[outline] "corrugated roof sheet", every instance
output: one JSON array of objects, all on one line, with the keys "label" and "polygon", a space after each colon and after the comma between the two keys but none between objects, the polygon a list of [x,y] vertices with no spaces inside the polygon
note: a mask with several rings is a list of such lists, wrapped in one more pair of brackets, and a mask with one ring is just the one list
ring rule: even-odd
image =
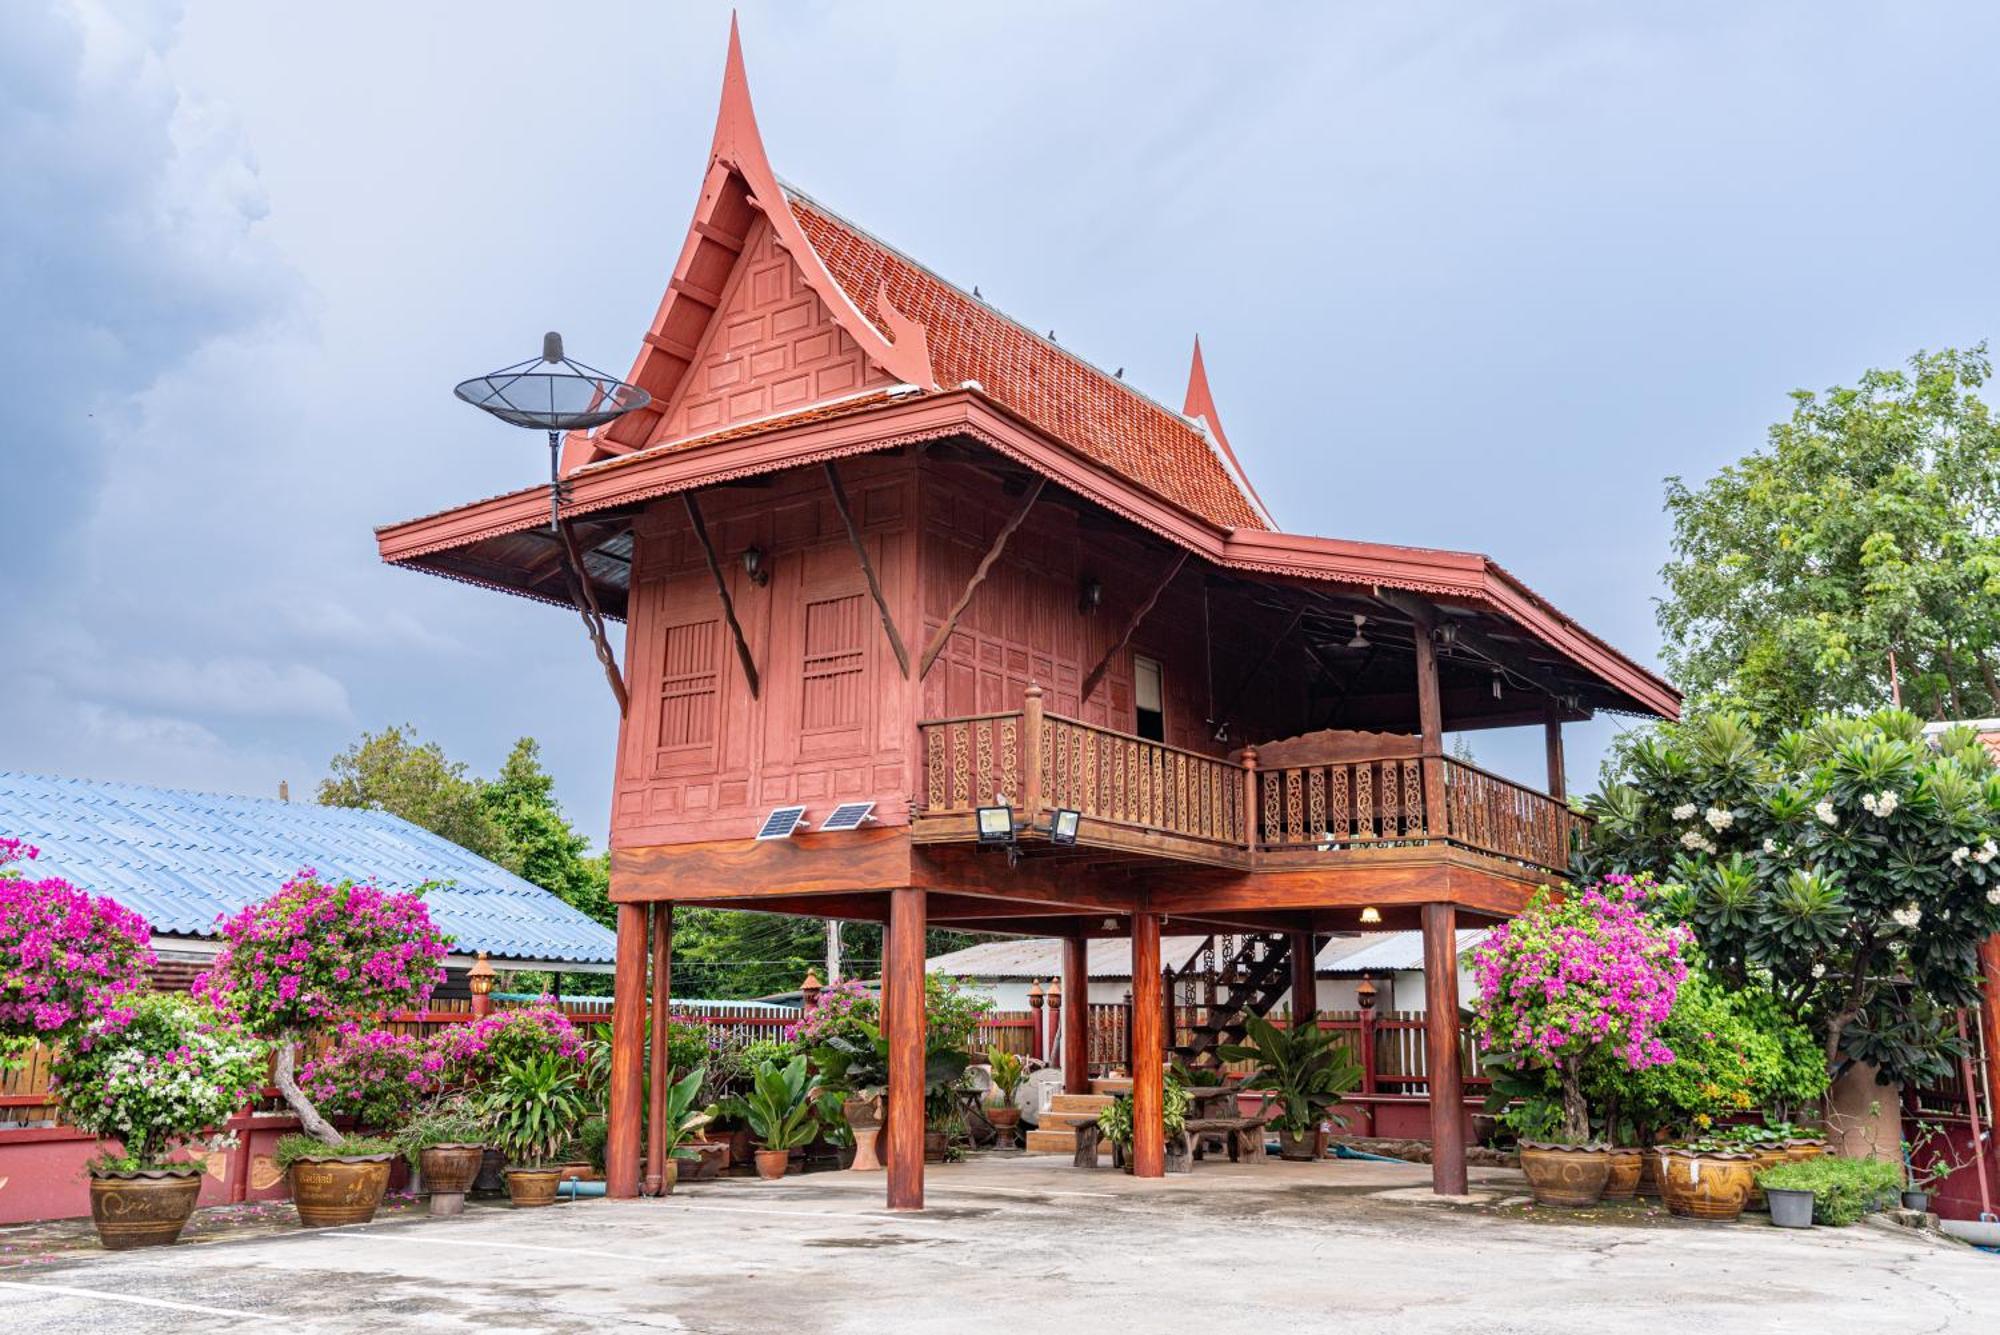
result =
[{"label": "corrugated roof sheet", "polygon": [[[994,941],[928,959],[927,971],[961,977],[999,979],[1046,979],[1060,976],[1062,942],[1052,937]],[[1407,931],[1330,938],[1316,956],[1316,972],[1330,976],[1423,969],[1422,937],[1420,932]],[[1096,979],[1123,979],[1131,977],[1130,942],[1123,938],[1091,939],[1088,952],[1089,976]],[[1162,936],[1161,955],[1164,962],[1178,969],[1206,939],[1199,936]],[[1460,954],[1487,933],[1474,928],[1457,933]]]},{"label": "corrugated roof sheet", "polygon": [[603,965],[613,960],[615,935],[542,888],[424,829],[384,812],[14,773],[0,771],[0,835],[22,838],[42,850],[32,869],[111,897],[147,918],[157,933],[211,936],[217,919],[271,894],[300,867],[311,866],[328,878],[372,879],[384,889],[408,889],[428,881],[445,882],[425,894],[433,919],[456,939],[455,952],[487,951],[495,958]]}]

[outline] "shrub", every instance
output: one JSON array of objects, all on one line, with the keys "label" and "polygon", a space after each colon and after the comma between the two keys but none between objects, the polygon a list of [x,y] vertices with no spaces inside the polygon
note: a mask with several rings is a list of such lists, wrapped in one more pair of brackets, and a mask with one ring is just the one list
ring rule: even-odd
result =
[{"label": "shrub", "polygon": [[536,1167],[554,1162],[581,1130],[593,1111],[576,1065],[551,1053],[509,1063],[498,1071],[478,1098],[477,1111],[489,1143],[503,1152],[515,1167]]},{"label": "shrub", "polygon": [[301,1160],[320,1158],[397,1154],[399,1146],[392,1139],[353,1135],[346,1137],[338,1146],[331,1146],[311,1133],[297,1132],[279,1138],[273,1147],[272,1162],[282,1172]]},{"label": "shrub", "polygon": [[467,1024],[455,1024],[434,1035],[434,1058],[429,1064],[437,1079],[446,1087],[473,1088],[484,1085],[510,1065],[548,1057],[577,1064],[580,1070],[586,1064],[587,1044],[566,1016],[551,1005],[497,1011]]},{"label": "shrub", "polygon": [[304,1128],[326,1145],[341,1145],[343,1136],[322,1115],[294,1078],[295,1045],[303,1038],[347,1018],[400,1009],[422,1009],[445,974],[442,963],[450,939],[434,929],[419,893],[389,893],[363,882],[324,883],[310,867],[302,870],[275,894],[221,921],[222,950],[194,989],[254,1032],[276,1043],[275,1082]]},{"label": "shrub", "polygon": [[40,851],[16,839],[0,838],[0,1059],[15,1053],[38,1040],[75,1036],[86,1042],[123,1022],[154,961],[147,921],[109,898],[92,895],[55,876],[29,881],[11,864],[36,858]]},{"label": "shrub", "polygon": [[482,1144],[485,1129],[464,1097],[452,1096],[426,1106],[402,1123],[391,1138],[399,1152],[403,1154],[413,1170],[420,1167],[421,1154],[424,1150],[447,1144]]},{"label": "shrub", "polygon": [[1808,1190],[1814,1193],[1814,1222],[1834,1226],[1852,1225],[1878,1201],[1897,1192],[1902,1185],[1902,1172],[1896,1164],[1874,1159],[1860,1159],[1823,1155],[1811,1159],[1777,1165],[1758,1174],[1758,1185],[1767,1190]]},{"label": "shrub", "polygon": [[321,1112],[330,1116],[350,1116],[366,1126],[382,1129],[395,1127],[407,1119],[413,1101],[438,1093],[442,1086],[436,1071],[434,1041],[381,1029],[365,1028],[351,1021],[341,1026],[335,1042],[300,1068],[299,1084]]},{"label": "shrub", "polygon": [[[157,993],[139,998],[125,1015],[102,1017],[57,1055],[52,1074],[54,1088],[71,1121],[86,1132],[122,1143],[123,1155],[105,1155],[98,1166],[123,1171],[160,1168],[174,1153],[222,1125],[251,1099],[265,1075],[265,1047],[222,1020],[211,1008],[183,996]],[[225,1136],[214,1136],[212,1145],[226,1143]]]}]

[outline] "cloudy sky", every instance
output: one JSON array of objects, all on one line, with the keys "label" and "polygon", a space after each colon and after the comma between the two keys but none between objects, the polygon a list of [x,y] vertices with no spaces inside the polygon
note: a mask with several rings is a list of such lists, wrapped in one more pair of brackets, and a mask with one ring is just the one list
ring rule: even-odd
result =
[{"label": "cloudy sky", "polygon": [[[1486,551],[1627,651],[1652,659],[1663,475],[1703,476],[1758,443],[1793,387],[1836,384],[1923,347],[1973,343],[2000,331],[1997,8],[1987,4],[1329,4],[746,4],[743,33],[763,130],[779,173],[1068,346],[1176,402],[1198,330],[1231,437],[1288,529]],[[455,380],[528,355],[551,326],[587,361],[626,367],[675,259],[704,165],[729,15],[726,5],[14,0],[0,30],[0,460],[10,540],[0,561],[0,767],[257,793],[308,786],[359,730],[405,720],[484,771],[523,733],[541,738],[571,812],[594,834],[605,825],[615,715],[573,616],[377,564],[371,527],[534,480],[536,446],[453,401]],[[1478,737],[1481,758],[1533,779],[1538,738]],[[1593,774],[1603,723],[1573,742],[1573,773]]]}]

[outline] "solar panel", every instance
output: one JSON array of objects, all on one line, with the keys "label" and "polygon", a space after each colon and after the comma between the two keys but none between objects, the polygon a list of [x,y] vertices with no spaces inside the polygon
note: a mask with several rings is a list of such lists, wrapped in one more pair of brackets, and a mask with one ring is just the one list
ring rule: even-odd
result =
[{"label": "solar panel", "polygon": [[832,832],[856,829],[871,818],[875,802],[847,802],[838,806],[819,826],[820,832]]},{"label": "solar panel", "polygon": [[806,807],[802,805],[779,807],[770,812],[754,839],[761,841],[788,838],[805,823],[803,819]]}]

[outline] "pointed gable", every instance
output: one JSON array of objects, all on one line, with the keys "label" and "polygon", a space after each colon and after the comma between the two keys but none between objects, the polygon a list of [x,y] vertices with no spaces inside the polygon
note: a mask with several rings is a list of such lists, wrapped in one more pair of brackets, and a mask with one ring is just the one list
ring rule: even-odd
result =
[{"label": "pointed gable", "polygon": [[689,369],[648,444],[666,443],[780,415],[870,389],[894,384],[896,378],[874,365],[806,282],[791,255],[777,243],[777,232],[761,218],[753,226]]}]

